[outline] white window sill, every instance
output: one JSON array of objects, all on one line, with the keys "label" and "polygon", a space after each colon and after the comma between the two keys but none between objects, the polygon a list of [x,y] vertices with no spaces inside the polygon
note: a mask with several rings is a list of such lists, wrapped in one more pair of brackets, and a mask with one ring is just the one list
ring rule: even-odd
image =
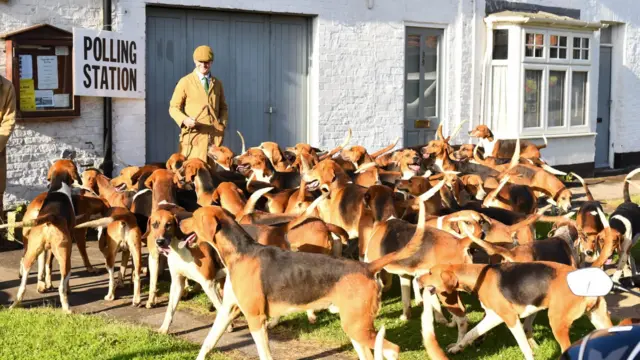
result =
[{"label": "white window sill", "polygon": [[[578,133],[556,134],[545,134],[544,136],[549,139],[554,138],[565,138],[588,137],[595,136],[598,134],[594,132],[589,132],[587,133]],[[538,135],[532,134],[528,134],[526,135],[520,135],[520,139],[542,139],[542,134]]]}]

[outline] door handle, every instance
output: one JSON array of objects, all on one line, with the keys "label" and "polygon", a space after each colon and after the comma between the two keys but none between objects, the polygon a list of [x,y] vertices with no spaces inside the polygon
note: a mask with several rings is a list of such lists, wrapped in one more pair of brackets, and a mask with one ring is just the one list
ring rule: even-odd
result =
[{"label": "door handle", "polygon": [[597,117],[597,123],[602,123],[603,119],[601,117]]}]

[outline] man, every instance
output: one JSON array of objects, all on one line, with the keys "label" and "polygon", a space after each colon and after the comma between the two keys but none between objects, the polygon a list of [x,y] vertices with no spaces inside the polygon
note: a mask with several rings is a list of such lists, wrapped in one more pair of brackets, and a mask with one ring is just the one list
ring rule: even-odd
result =
[{"label": "man", "polygon": [[209,145],[221,146],[223,140],[228,118],[228,110],[221,81],[211,75],[210,70],[214,57],[213,52],[209,46],[200,46],[195,49],[193,56],[195,67],[194,72],[180,79],[171,98],[169,112],[171,116],[181,129],[179,141],[179,151],[188,158],[199,158],[208,163],[207,152]]},{"label": "man", "polygon": [[4,221],[4,207],[3,198],[6,187],[6,177],[7,163],[6,148],[9,138],[13,131],[15,124],[16,96],[13,84],[7,79],[0,75],[0,215]]}]

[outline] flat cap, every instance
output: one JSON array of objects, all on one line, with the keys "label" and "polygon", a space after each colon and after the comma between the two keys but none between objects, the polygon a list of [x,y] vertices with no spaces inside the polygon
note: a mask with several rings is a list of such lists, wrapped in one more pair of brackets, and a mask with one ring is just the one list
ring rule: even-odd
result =
[{"label": "flat cap", "polygon": [[204,62],[206,62],[213,61],[213,57],[214,57],[212,49],[208,46],[204,45],[201,45],[195,49],[193,56],[195,61]]}]

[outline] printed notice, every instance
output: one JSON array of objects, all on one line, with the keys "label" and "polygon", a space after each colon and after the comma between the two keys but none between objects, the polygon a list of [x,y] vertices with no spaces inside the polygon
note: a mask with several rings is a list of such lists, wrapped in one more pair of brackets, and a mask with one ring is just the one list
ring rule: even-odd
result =
[{"label": "printed notice", "polygon": [[20,109],[23,111],[28,111],[35,110],[36,106],[35,107],[35,102],[34,79],[20,79]]},{"label": "printed notice", "polygon": [[[45,89],[58,89],[58,73],[57,56],[38,56],[37,61],[38,89],[42,90]],[[51,101],[53,98],[51,96]]]},{"label": "printed notice", "polygon": [[70,103],[69,98],[70,100],[70,94],[55,94],[53,95],[54,107],[62,108],[66,108],[69,107]]},{"label": "printed notice", "polygon": [[66,46],[56,46],[55,49],[55,55],[58,56],[65,56],[69,55],[69,48]]},{"label": "printed notice", "polygon": [[35,93],[35,101],[36,107],[53,107],[54,103],[53,95],[53,91],[51,90],[36,90]]},{"label": "printed notice", "polygon": [[20,79],[32,79],[33,77],[33,68],[32,55],[20,55]]}]

